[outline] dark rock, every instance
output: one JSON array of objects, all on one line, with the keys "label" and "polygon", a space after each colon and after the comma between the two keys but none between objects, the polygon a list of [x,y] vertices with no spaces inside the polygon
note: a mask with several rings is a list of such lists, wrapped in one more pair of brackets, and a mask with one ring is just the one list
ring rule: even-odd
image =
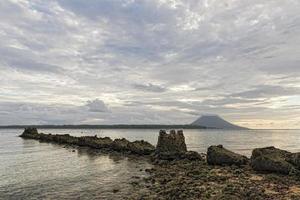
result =
[{"label": "dark rock", "polygon": [[183,159],[185,154],[185,152],[163,152],[159,153],[156,153],[155,158],[161,160],[170,160],[168,161],[179,159]]},{"label": "dark rock", "polygon": [[184,154],[184,158],[190,160],[202,160],[202,156],[198,153],[194,151],[188,151]]},{"label": "dark rock", "polygon": [[242,165],[246,165],[249,161],[250,160],[246,157],[239,154],[237,154],[224,148],[222,145],[217,145],[219,146],[211,146],[208,148],[207,155],[207,163],[213,165],[235,165],[239,166]]},{"label": "dark rock", "polygon": [[21,137],[34,138],[38,138],[38,131],[37,129],[32,127],[27,127],[29,128],[25,128],[24,131],[20,136]]},{"label": "dark rock", "polygon": [[117,151],[129,151],[129,146],[130,142],[124,138],[120,139],[115,139],[112,144],[112,148]]},{"label": "dark rock", "polygon": [[113,189],[113,193],[116,193],[120,191],[119,189]]},{"label": "dark rock", "polygon": [[290,163],[295,166],[299,171],[300,169],[300,153],[290,153],[292,154],[288,154],[286,157],[286,161]]},{"label": "dark rock", "polygon": [[200,160],[202,159],[201,155],[196,152],[191,151],[187,151],[187,148],[185,142],[185,138],[182,130],[178,130],[176,134],[176,131],[172,129],[168,135],[165,130],[161,130],[159,133],[158,143],[157,144],[155,152],[155,158],[161,160],[179,160],[183,159],[194,160]]},{"label": "dark rock", "polygon": [[75,137],[68,134],[62,134],[64,135],[57,134],[55,135],[39,133],[36,128],[26,128],[23,133],[20,137],[31,139],[35,139],[40,141],[49,142],[68,145],[69,146],[74,146],[89,147],[93,149],[99,149],[107,152],[110,151],[131,153],[135,154],[144,155],[149,155],[155,152],[155,147],[149,143],[145,141],[139,141],[131,142],[125,139],[115,139],[114,142],[111,138],[107,137],[102,138],[98,138],[97,135],[93,136],[89,136]]},{"label": "dark rock", "polygon": [[159,136],[155,152],[155,158],[158,159],[165,160],[169,160],[184,159],[187,151],[187,148],[185,142],[185,138],[182,130],[177,131],[173,130],[172,129],[168,135],[165,130],[161,130],[160,129]]},{"label": "dark rock", "polygon": [[[297,159],[298,155],[296,154],[293,155],[292,153],[272,147],[266,147],[264,148],[258,148],[253,150],[251,158],[251,165],[254,170],[259,171],[272,172],[284,174],[288,174],[295,171],[295,167],[291,164],[292,163],[297,163]],[[288,162],[288,161],[292,162],[290,163]]]},{"label": "dark rock", "polygon": [[170,131],[170,134],[167,134],[165,130],[161,130],[159,133],[159,136],[156,148],[156,153],[171,153],[186,152],[187,150],[187,148],[185,142],[185,138],[182,130],[177,131],[173,130]]},{"label": "dark rock", "polygon": [[136,154],[145,155],[149,155],[155,151],[155,147],[149,143],[143,140],[139,141],[136,141],[129,143],[128,147],[130,151]]}]

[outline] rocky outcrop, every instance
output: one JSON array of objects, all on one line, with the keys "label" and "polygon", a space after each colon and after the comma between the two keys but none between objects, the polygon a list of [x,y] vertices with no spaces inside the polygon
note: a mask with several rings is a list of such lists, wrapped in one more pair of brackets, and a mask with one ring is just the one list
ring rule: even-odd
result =
[{"label": "rocky outcrop", "polygon": [[27,129],[26,127],[23,133],[23,135],[33,135],[38,134],[38,130],[37,129],[32,127],[28,127]]},{"label": "rocky outcrop", "polygon": [[77,146],[88,147],[96,149],[101,149],[110,151],[125,152],[141,155],[149,155],[155,151],[155,147],[149,143],[145,141],[137,141],[131,142],[125,139],[117,139],[113,140],[108,137],[100,138],[96,136],[89,136],[75,137],[68,134],[58,135],[60,134],[54,135],[50,134],[38,133],[37,129],[33,128],[26,128],[20,137],[24,138],[40,140],[40,141],[57,143],[60,144],[75,145]]},{"label": "rocky outcrop", "polygon": [[165,130],[160,130],[158,140],[156,148],[156,153],[180,153],[188,151],[185,143],[185,138],[182,130],[177,131],[173,130],[172,129],[168,135]]},{"label": "rocky outcrop", "polygon": [[219,146],[210,146],[207,151],[207,163],[211,165],[236,165],[238,166],[247,164],[249,161],[250,160],[246,157],[235,153],[226,149],[221,145],[217,145]]},{"label": "rocky outcrop", "polygon": [[162,160],[179,160],[183,159],[194,160],[201,160],[202,158],[200,154],[196,152],[191,151],[187,151],[187,147],[185,142],[185,138],[182,130],[178,130],[177,133],[175,130],[171,130],[169,134],[164,130],[160,130],[158,140],[156,148],[155,153],[156,158]]},{"label": "rocky outcrop", "polygon": [[299,155],[298,153],[294,154],[274,147],[267,147],[263,148],[258,148],[253,150],[251,158],[251,165],[253,169],[257,171],[272,172],[276,173],[287,174],[294,173],[299,166],[300,161],[299,159]]}]

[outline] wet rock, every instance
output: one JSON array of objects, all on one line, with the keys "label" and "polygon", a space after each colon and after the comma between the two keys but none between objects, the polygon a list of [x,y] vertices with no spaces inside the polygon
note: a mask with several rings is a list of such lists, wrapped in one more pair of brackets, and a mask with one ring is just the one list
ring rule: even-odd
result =
[{"label": "wet rock", "polygon": [[23,133],[24,134],[38,134],[38,132],[37,128],[29,127],[30,128],[25,128],[25,129]]},{"label": "wet rock", "polygon": [[185,151],[184,157],[185,159],[192,160],[202,160],[202,156],[197,152],[193,151],[187,151],[186,153]]},{"label": "wet rock", "polygon": [[93,148],[99,149],[104,148],[108,148],[112,145],[113,141],[113,140],[108,137],[103,138],[99,138],[96,136],[83,136],[78,139],[78,145],[81,146],[87,146]]},{"label": "wet rock", "polygon": [[297,159],[298,155],[296,153],[294,157],[293,158],[293,154],[289,152],[273,147],[267,147],[263,148],[258,148],[253,150],[251,158],[251,165],[253,169],[257,171],[272,172],[284,174],[288,174],[295,171],[295,167],[290,163],[288,161],[292,162],[297,163]]},{"label": "wet rock", "polygon": [[185,142],[185,138],[182,130],[177,131],[177,134],[175,130],[171,130],[169,134],[167,134],[165,130],[161,130],[159,133],[159,136],[156,148],[156,153],[171,153],[186,152],[187,150],[187,148]]},{"label": "wet rock", "polygon": [[120,139],[115,139],[112,144],[112,148],[117,151],[129,151],[129,146],[130,142],[124,138]]},{"label": "wet rock", "polygon": [[246,165],[249,161],[250,160],[246,157],[239,154],[237,154],[224,148],[222,145],[217,145],[219,146],[210,146],[207,151],[207,163],[213,165],[235,165],[239,166],[242,165]]},{"label": "wet rock", "polygon": [[135,141],[128,144],[130,145],[128,147],[130,151],[136,154],[143,155],[149,155],[155,151],[155,147],[149,143],[143,140],[139,141]]},{"label": "wet rock", "polygon": [[108,152],[123,152],[136,154],[143,155],[148,155],[154,153],[155,147],[149,143],[145,141],[139,141],[131,142],[125,139],[115,139],[114,142],[111,138],[107,137],[102,138],[98,138],[97,135],[93,136],[86,136],[78,137],[72,136],[68,134],[55,134],[57,135],[38,133],[37,128],[26,128],[23,133],[20,137],[31,139],[34,139],[45,142],[49,142],[67,145],[70,146],[74,146],[89,147],[93,149],[99,149]]},{"label": "wet rock", "polygon": [[20,137],[27,138],[38,139],[39,137],[38,131],[37,129],[32,127],[27,127],[29,128],[25,128],[24,131],[20,136]]},{"label": "wet rock", "polygon": [[286,161],[290,163],[294,166],[299,170],[300,170],[300,153],[290,153],[292,154],[288,154],[286,157]]}]

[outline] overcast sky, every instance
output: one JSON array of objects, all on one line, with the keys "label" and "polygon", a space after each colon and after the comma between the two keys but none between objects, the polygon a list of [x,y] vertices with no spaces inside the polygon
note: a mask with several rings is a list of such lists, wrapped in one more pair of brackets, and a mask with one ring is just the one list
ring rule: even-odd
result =
[{"label": "overcast sky", "polygon": [[162,124],[190,123],[203,114],[217,114],[236,124],[253,128],[300,128],[300,0],[181,0],[28,0],[0,0],[0,125],[15,124],[116,124],[124,123],[139,124],[157,123]]}]

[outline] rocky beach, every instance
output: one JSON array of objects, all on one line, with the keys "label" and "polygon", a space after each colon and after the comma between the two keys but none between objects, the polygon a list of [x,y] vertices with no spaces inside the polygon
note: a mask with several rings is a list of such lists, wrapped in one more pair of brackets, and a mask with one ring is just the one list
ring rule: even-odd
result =
[{"label": "rocky beach", "polygon": [[44,142],[48,142],[60,144],[64,147],[73,148],[88,148],[93,151],[108,154],[118,154],[147,160],[153,167],[139,170],[145,170],[149,176],[144,178],[138,177],[132,177],[131,185],[133,187],[131,195],[123,198],[130,199],[300,199],[300,182],[299,177],[300,161],[300,157],[298,153],[292,153],[272,147],[259,148],[253,150],[251,158],[246,157],[230,151],[226,149],[221,145],[209,147],[206,154],[201,154],[191,151],[187,151],[183,131],[176,131],[172,130],[168,133],[162,130],[159,135],[158,141],[156,147],[145,141],[139,141],[131,142],[125,139],[117,139],[113,140],[108,137],[102,138],[95,136],[76,137],[68,135],[57,135],[38,133],[36,128],[26,128],[21,137],[25,139],[34,139]]}]

